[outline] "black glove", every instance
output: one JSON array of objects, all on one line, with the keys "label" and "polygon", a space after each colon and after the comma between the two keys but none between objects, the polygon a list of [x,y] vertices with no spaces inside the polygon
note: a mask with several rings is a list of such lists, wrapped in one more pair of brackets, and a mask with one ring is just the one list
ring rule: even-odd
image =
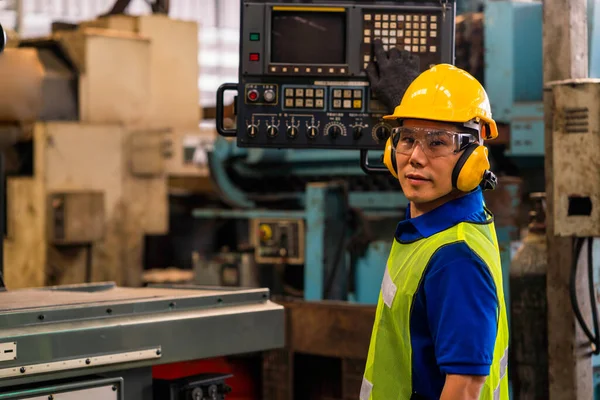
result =
[{"label": "black glove", "polygon": [[373,41],[373,53],[376,59],[367,65],[366,72],[372,89],[375,95],[385,106],[391,113],[399,105],[406,90],[411,83],[420,74],[420,62],[419,57],[405,50],[399,50],[394,46],[386,53],[384,49],[381,40],[377,39]]}]

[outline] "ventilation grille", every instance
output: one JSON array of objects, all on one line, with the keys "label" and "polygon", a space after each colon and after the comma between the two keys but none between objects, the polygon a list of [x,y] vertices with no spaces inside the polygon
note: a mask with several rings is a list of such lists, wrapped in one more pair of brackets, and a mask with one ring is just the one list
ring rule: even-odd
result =
[{"label": "ventilation grille", "polygon": [[564,108],[564,113],[565,133],[588,133],[588,108]]}]

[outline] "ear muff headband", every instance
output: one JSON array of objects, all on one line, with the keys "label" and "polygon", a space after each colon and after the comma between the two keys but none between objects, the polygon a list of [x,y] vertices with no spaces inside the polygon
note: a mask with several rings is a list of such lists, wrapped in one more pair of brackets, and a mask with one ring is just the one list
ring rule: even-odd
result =
[{"label": "ear muff headband", "polygon": [[490,166],[488,158],[488,152],[487,148],[476,143],[471,143],[464,151],[454,168],[452,175],[452,183],[454,187],[464,192],[469,192],[473,190],[479,185],[481,184],[487,171],[489,170]]}]

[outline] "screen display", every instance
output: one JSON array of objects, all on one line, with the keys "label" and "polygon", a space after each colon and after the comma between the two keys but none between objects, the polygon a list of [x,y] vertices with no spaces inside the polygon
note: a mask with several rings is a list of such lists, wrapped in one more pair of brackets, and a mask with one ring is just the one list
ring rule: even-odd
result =
[{"label": "screen display", "polygon": [[271,62],[275,63],[294,64],[346,64],[346,17],[344,12],[303,12],[273,11],[272,18],[271,53]]}]

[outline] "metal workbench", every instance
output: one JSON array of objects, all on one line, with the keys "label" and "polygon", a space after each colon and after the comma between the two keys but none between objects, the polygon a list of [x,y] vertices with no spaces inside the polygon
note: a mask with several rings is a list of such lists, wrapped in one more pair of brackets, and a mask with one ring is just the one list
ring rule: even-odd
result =
[{"label": "metal workbench", "polygon": [[[22,391],[34,384],[44,385],[77,377],[123,377],[122,371],[143,369],[154,365],[261,351],[282,347],[284,343],[284,318],[283,307],[270,301],[268,289],[204,288],[193,286],[161,286],[142,288],[121,288],[112,283],[101,283],[0,292],[0,399],[26,398],[37,399],[37,397],[16,397],[6,394],[9,388],[14,393],[17,384]],[[119,385],[115,399],[142,399],[142,394],[128,393]],[[146,387],[143,398],[148,400]],[[146,381],[152,378],[146,374]]]}]

